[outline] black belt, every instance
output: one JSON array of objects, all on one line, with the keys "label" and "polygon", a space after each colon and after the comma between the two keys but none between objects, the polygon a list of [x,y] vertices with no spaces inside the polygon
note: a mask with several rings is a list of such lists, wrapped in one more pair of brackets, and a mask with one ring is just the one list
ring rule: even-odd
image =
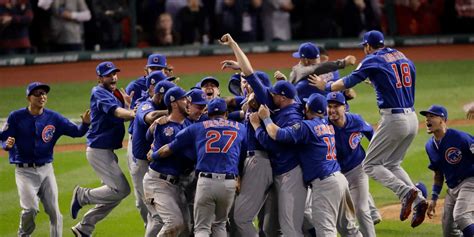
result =
[{"label": "black belt", "polygon": [[415,111],[413,107],[409,108],[398,108],[386,109],[389,113],[394,114],[406,113],[413,112]]},{"label": "black belt", "polygon": [[159,177],[159,178],[167,181],[173,184],[177,184],[179,182],[179,178],[175,177],[171,175],[169,175],[161,174],[160,172]]},{"label": "black belt", "polygon": [[[202,172],[198,175],[201,177],[208,178],[213,178],[213,174],[211,173],[206,173]],[[237,175],[233,174],[225,174],[225,179],[236,179],[237,177]]]},{"label": "black belt", "polygon": [[23,168],[28,168],[26,167],[34,168],[43,166],[48,163],[16,163],[15,165],[18,167]]}]

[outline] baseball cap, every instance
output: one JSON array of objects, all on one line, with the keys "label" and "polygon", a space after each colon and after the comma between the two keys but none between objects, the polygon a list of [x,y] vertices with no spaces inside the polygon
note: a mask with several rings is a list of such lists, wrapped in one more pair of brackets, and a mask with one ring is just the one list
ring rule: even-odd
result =
[{"label": "baseball cap", "polygon": [[428,194],[427,188],[425,184],[422,182],[420,181],[415,184],[416,188],[418,188],[421,192],[423,197],[426,198],[427,198],[427,194]]},{"label": "baseball cap", "polygon": [[165,93],[164,98],[164,102],[166,106],[170,106],[172,102],[174,102],[180,99],[185,97],[186,93],[183,89],[177,86],[171,88]]},{"label": "baseball cap", "polygon": [[165,80],[167,78],[165,74],[161,71],[155,71],[151,73],[146,77],[146,87],[148,88],[152,85],[154,85],[159,82]]},{"label": "baseball cap", "polygon": [[254,72],[256,76],[260,79],[263,85],[267,87],[271,87],[271,81],[267,73],[266,73],[262,71],[256,71]]},{"label": "baseball cap", "polygon": [[232,94],[236,96],[240,96],[241,94],[241,83],[240,74],[236,73],[238,74],[233,74],[230,79],[228,85],[228,89]]},{"label": "baseball cap", "polygon": [[102,62],[97,65],[96,70],[97,75],[102,77],[108,75],[113,72],[118,72],[120,71],[113,63],[109,61],[104,61],[106,62]]},{"label": "baseball cap", "polygon": [[211,100],[210,100],[207,105],[208,107],[208,112],[209,114],[218,113],[222,113],[227,111],[227,106],[225,100],[221,98],[215,98]]},{"label": "baseball cap", "polygon": [[340,92],[330,92],[332,93],[328,93],[326,97],[327,102],[336,102],[343,105],[346,103],[345,96]]},{"label": "baseball cap", "polygon": [[292,56],[295,58],[303,58],[314,59],[319,58],[319,51],[316,45],[310,42],[306,42],[306,43],[301,44],[298,51],[293,53]]},{"label": "baseball cap", "polygon": [[294,85],[287,81],[279,81],[275,83],[273,87],[269,88],[271,93],[281,95],[291,99],[295,99],[294,98],[296,94],[296,90],[294,86]]},{"label": "baseball cap", "polygon": [[156,84],[155,86],[154,93],[157,94],[164,94],[171,88],[175,87],[177,85],[175,84],[170,82],[165,80],[166,81],[161,81]]},{"label": "baseball cap", "polygon": [[219,81],[215,78],[211,76],[210,76],[203,78],[200,83],[200,87],[204,87],[202,86],[204,85],[208,82],[213,82],[218,88],[219,86]]},{"label": "baseball cap", "polygon": [[166,68],[167,66],[166,58],[164,55],[158,54],[150,54],[148,58],[146,67],[157,67]]},{"label": "baseball cap", "polygon": [[373,31],[369,31],[364,34],[362,42],[359,44],[363,45],[368,44],[372,46],[378,45],[381,44],[383,45],[384,43],[384,36],[382,32],[375,30],[371,30]]},{"label": "baseball cap", "polygon": [[303,99],[311,110],[312,111],[320,114],[324,114],[326,113],[327,103],[326,98],[322,95],[318,93],[314,93],[308,98]]},{"label": "baseball cap", "polygon": [[444,107],[440,105],[431,105],[428,110],[420,111],[420,114],[424,116],[428,115],[426,114],[431,114],[445,118],[447,121],[448,117],[448,113],[445,107]]},{"label": "baseball cap", "polygon": [[197,89],[201,90],[201,85],[200,87],[201,83],[200,81],[196,83],[195,86],[191,87],[190,90]]},{"label": "baseball cap", "polygon": [[44,84],[40,82],[31,82],[27,87],[26,92],[26,96],[30,96],[33,91],[37,89],[43,89],[47,92],[45,93],[49,93],[50,89],[50,87],[46,84]]},{"label": "baseball cap", "polygon": [[186,96],[190,103],[195,104],[201,105],[205,105],[208,103],[206,99],[206,95],[204,93],[201,89],[192,89],[186,93]]}]

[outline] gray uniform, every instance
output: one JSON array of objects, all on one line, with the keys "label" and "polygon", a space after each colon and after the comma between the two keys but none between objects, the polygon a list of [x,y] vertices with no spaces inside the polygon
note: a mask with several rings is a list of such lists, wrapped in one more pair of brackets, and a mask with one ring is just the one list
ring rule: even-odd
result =
[{"label": "gray uniform", "polygon": [[88,204],[93,204],[96,206],[89,210],[84,216],[81,222],[74,227],[84,233],[89,234],[93,232],[97,223],[108,215],[121,201],[123,199],[130,194],[130,187],[126,178],[118,164],[118,158],[112,149],[100,149],[87,147],[86,154],[88,161],[104,185],[94,189],[78,187],[76,198],[81,206]]},{"label": "gray uniform", "polygon": [[[273,178],[271,166],[268,154],[264,151],[256,150],[249,153],[245,161],[241,181],[241,186],[240,193],[236,196],[233,216],[235,224],[235,232],[236,236],[246,236],[253,237],[258,236],[258,233],[253,225],[253,220],[257,215],[270,195],[275,195],[276,193],[270,191],[273,184]],[[276,232],[278,228],[278,214],[276,213],[273,215],[265,215],[263,226],[263,230],[267,236],[277,236]],[[277,209],[275,207],[265,205],[265,211],[270,212]],[[273,200],[272,204],[277,204],[277,200]]]},{"label": "gray uniform", "polygon": [[50,236],[62,236],[63,219],[59,210],[58,199],[58,189],[53,167],[51,162],[40,167],[16,167],[15,172],[16,186],[17,184],[20,201],[20,205],[22,209],[18,236],[30,236],[35,228],[34,220],[39,210],[39,203],[40,199],[43,204],[45,211],[50,216]]},{"label": "gray uniform", "polygon": [[[409,147],[416,135],[418,130],[418,120],[416,114],[410,109],[404,109],[404,113],[392,114],[391,109],[380,109],[381,119],[379,126],[374,135],[369,145],[366,157],[363,163],[364,171],[371,177],[386,187],[390,189],[398,196],[400,200],[414,187],[414,185],[405,170],[401,167],[401,163]],[[418,196],[414,202],[415,207],[420,201],[425,200],[421,193],[422,192],[418,192]]]},{"label": "gray uniform", "polygon": [[[443,228],[443,236],[463,236],[462,232],[458,229],[462,229],[472,224],[474,219],[474,203],[473,199],[474,195],[474,177],[470,177],[462,181],[459,185],[454,188],[450,188],[447,190],[447,194],[445,198],[444,210],[442,218]],[[464,226],[459,226],[460,223]]]}]

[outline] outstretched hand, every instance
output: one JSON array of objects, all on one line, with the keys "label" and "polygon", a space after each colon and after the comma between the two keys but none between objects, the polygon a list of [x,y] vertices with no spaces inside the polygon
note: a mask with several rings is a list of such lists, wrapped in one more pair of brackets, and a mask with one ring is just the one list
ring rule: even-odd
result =
[{"label": "outstretched hand", "polygon": [[427,211],[427,216],[431,219],[435,216],[436,212],[435,210],[436,208],[436,200],[431,200],[429,203]]},{"label": "outstretched hand", "polygon": [[221,37],[219,41],[221,43],[219,44],[225,45],[229,45],[234,42],[235,42],[233,38],[232,38],[230,34],[226,33],[228,34],[225,34]]},{"label": "outstretched hand", "polygon": [[287,78],[283,73],[278,70],[274,72],[274,79],[278,81],[281,80],[285,80],[286,82]]},{"label": "outstretched hand", "polygon": [[317,88],[322,91],[326,90],[325,89],[326,83],[326,81],[315,74],[311,75],[310,74],[308,78],[309,84],[309,85],[313,86]]},{"label": "outstretched hand", "polygon": [[80,115],[82,122],[82,123],[86,124],[90,124],[91,122],[90,113],[90,109],[88,109],[81,115]]},{"label": "outstretched hand", "polygon": [[235,70],[240,70],[241,68],[239,64],[238,63],[238,62],[231,60],[225,60],[221,62],[221,69],[223,70],[227,68],[229,68]]},{"label": "outstretched hand", "polygon": [[352,55],[349,55],[345,57],[344,60],[346,66],[349,65],[355,65],[356,61],[356,57]]},{"label": "outstretched hand", "polygon": [[133,91],[132,91],[129,96],[123,88],[120,88],[119,90],[121,94],[124,99],[125,105],[125,106],[128,110],[131,106],[131,101],[133,97],[135,92]]},{"label": "outstretched hand", "polygon": [[15,143],[15,138],[13,137],[8,137],[5,143],[6,145],[5,149],[8,150],[12,149]]}]

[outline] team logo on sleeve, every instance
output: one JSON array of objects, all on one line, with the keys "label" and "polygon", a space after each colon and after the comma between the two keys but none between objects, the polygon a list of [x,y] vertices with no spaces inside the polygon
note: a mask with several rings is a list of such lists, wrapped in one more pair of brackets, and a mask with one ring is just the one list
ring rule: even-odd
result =
[{"label": "team logo on sleeve", "polygon": [[45,126],[42,132],[42,140],[46,143],[50,142],[52,139],[54,135],[55,130],[55,126],[51,125],[46,125],[48,126]]},{"label": "team logo on sleeve", "polygon": [[151,108],[151,105],[147,103],[142,106],[142,111],[143,111],[147,110]]},{"label": "team logo on sleeve", "polygon": [[362,134],[359,132],[355,132],[351,134],[349,138],[349,144],[351,148],[351,149],[355,149],[359,145],[362,138]]},{"label": "team logo on sleeve", "polygon": [[462,159],[462,153],[458,148],[454,147],[451,147],[447,149],[445,153],[445,157],[446,161],[450,164],[458,164]]},{"label": "team logo on sleeve", "polygon": [[169,136],[168,137],[173,135],[174,134],[174,130],[173,127],[166,127],[164,130],[164,132],[165,136]]}]

